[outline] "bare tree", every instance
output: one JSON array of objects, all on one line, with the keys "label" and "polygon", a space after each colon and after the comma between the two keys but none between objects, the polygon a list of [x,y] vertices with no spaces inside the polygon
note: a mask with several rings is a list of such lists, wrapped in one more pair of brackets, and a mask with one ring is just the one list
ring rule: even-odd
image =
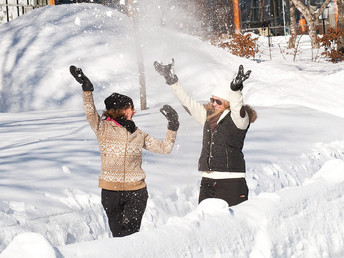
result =
[{"label": "bare tree", "polygon": [[315,11],[308,7],[304,5],[301,1],[302,0],[291,0],[294,4],[297,9],[302,13],[306,20],[308,25],[309,25],[309,35],[311,40],[312,48],[318,48],[316,29],[316,22],[319,16],[324,10],[330,2],[332,0],[327,0],[322,4],[320,8],[315,10]]}]

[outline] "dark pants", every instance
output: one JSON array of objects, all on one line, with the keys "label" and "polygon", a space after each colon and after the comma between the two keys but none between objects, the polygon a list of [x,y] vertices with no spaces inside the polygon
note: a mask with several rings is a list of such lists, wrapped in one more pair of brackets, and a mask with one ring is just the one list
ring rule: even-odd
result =
[{"label": "dark pants", "polygon": [[248,199],[248,189],[245,178],[225,179],[212,179],[203,177],[201,181],[200,191],[199,198],[199,204],[203,200],[209,198],[218,198],[226,201],[230,207],[231,206],[236,205]]},{"label": "dark pants", "polygon": [[110,229],[112,233],[113,237],[121,237],[129,235],[139,231],[143,215],[146,208],[148,196],[147,188],[145,188],[133,191],[114,191],[102,189],[101,196],[101,201],[107,215]]}]

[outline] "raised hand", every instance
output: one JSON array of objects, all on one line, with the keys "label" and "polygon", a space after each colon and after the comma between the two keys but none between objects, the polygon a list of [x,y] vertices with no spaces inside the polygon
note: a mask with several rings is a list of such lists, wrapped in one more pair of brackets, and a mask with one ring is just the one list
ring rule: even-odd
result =
[{"label": "raised hand", "polygon": [[168,121],[168,129],[173,131],[177,131],[179,127],[178,114],[172,107],[166,104],[160,110],[161,113],[165,116]]},{"label": "raised hand", "polygon": [[251,73],[251,70],[249,70],[245,73],[244,74],[244,69],[243,65],[240,65],[239,68],[237,76],[235,77],[231,83],[231,89],[234,91],[242,90],[243,88],[243,82],[247,79],[248,79]]},{"label": "raised hand", "polygon": [[76,80],[78,82],[83,85],[82,86],[83,91],[92,91],[94,90],[93,85],[89,79],[85,76],[81,68],[78,68],[72,65],[71,67],[70,65],[70,72],[72,75]]},{"label": "raised hand", "polygon": [[155,70],[161,75],[164,76],[165,79],[167,84],[169,85],[176,84],[174,83],[178,82],[178,78],[174,73],[174,59],[172,59],[172,61],[170,64],[164,65],[160,62],[156,61],[154,63]]}]

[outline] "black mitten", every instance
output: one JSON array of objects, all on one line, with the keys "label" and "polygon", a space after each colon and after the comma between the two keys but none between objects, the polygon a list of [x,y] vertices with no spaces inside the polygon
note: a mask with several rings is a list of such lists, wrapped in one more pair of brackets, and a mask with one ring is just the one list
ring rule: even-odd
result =
[{"label": "black mitten", "polygon": [[165,116],[168,121],[168,129],[173,131],[177,131],[179,127],[178,114],[172,107],[168,105],[164,105],[163,108],[160,109],[160,112]]},{"label": "black mitten", "polygon": [[233,80],[231,83],[231,89],[234,91],[242,90],[243,88],[243,82],[247,79],[249,78],[251,71],[252,70],[248,70],[245,74],[244,72],[244,68],[242,64],[241,66],[240,64],[238,73],[237,75]]},{"label": "black mitten", "polygon": [[81,68],[78,68],[72,65],[71,67],[70,65],[70,72],[72,75],[76,80],[78,82],[83,85],[82,86],[83,91],[92,91],[94,90],[93,85],[89,79],[85,76]]},{"label": "black mitten", "polygon": [[173,58],[171,63],[167,65],[163,65],[161,62],[155,61],[154,64],[155,69],[159,74],[164,76],[165,79],[167,84],[169,85],[176,84],[174,83],[178,82],[178,78],[174,73],[174,60]]}]

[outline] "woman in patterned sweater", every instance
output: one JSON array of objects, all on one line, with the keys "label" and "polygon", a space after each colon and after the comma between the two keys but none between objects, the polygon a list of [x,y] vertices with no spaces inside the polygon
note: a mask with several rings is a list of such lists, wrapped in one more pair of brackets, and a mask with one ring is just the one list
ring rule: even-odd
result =
[{"label": "woman in patterned sweater", "polygon": [[92,129],[95,133],[98,141],[101,155],[101,172],[99,178],[99,187],[102,188],[101,201],[107,215],[111,232],[114,237],[120,237],[132,234],[139,231],[143,215],[146,208],[148,196],[145,180],[145,172],[141,169],[142,161],[142,149],[163,154],[167,154],[171,152],[173,148],[179,126],[178,115],[174,109],[167,105],[160,109],[161,113],[168,119],[168,130],[165,139],[162,141],[154,138],[137,128],[132,118],[136,112],[131,98],[115,92],[104,100],[106,108],[101,118],[95,108],[93,97],[93,86],[89,79],[84,75],[81,69],[71,65],[70,71],[73,76],[78,82],[82,84],[84,105],[86,117]]}]

